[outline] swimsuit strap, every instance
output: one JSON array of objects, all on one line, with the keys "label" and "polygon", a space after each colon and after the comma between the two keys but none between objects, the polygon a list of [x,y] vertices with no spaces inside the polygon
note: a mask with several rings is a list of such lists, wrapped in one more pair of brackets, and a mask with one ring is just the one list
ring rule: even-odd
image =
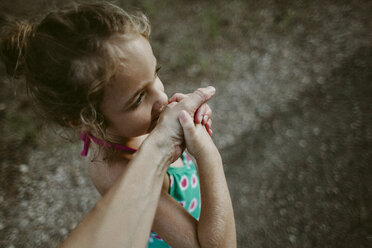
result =
[{"label": "swimsuit strap", "polygon": [[89,133],[90,132],[82,132],[80,136],[80,139],[84,142],[84,146],[82,152],[81,151],[81,156],[87,156],[89,148],[89,146],[91,142],[92,141],[97,144],[104,147],[117,150],[134,152],[137,151],[137,150],[124,145],[111,143],[97,138]]}]

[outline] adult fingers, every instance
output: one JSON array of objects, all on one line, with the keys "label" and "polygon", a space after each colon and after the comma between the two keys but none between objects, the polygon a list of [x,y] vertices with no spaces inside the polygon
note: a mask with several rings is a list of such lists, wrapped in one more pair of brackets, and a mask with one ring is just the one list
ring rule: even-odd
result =
[{"label": "adult fingers", "polygon": [[188,97],[184,99],[180,102],[181,104],[182,102],[181,107],[185,110],[192,116],[194,116],[195,111],[204,103],[208,101],[215,93],[215,88],[211,86],[204,88],[200,88],[195,91]]}]

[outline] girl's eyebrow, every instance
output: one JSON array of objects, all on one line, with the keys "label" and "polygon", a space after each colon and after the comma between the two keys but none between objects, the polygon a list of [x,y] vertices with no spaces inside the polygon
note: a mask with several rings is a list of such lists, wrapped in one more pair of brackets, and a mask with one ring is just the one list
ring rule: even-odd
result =
[{"label": "girl's eyebrow", "polygon": [[[138,95],[139,95],[148,84],[147,82],[146,84],[144,84],[141,88],[137,90],[133,96],[124,104],[124,108],[125,107],[129,106],[130,102],[131,104],[137,96]],[[157,60],[155,57],[155,63],[154,76],[156,79],[157,72],[156,67],[157,69]]]}]

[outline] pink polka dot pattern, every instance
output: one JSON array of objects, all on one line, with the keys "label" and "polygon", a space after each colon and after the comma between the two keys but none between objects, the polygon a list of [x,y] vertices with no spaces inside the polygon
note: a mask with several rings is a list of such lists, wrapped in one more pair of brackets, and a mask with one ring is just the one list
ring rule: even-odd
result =
[{"label": "pink polka dot pattern", "polygon": [[191,167],[192,162],[191,158],[187,155],[185,155],[186,161],[187,162],[186,165],[189,170]]},{"label": "pink polka dot pattern", "polygon": [[154,238],[158,240],[161,240],[162,242],[162,238],[161,237],[157,235],[153,235]]},{"label": "pink polka dot pattern", "polygon": [[186,204],[185,201],[179,201],[179,204],[183,207],[185,207]]},{"label": "pink polka dot pattern", "polygon": [[184,174],[181,178],[179,185],[182,191],[186,190],[188,188],[189,184],[188,178],[187,178]]},{"label": "pink polka dot pattern", "polygon": [[196,209],[197,205],[197,199],[195,198],[193,198],[189,206],[188,212],[189,211],[191,213]]},{"label": "pink polka dot pattern", "polygon": [[198,183],[197,178],[197,177],[194,173],[191,178],[191,187],[194,188],[196,187]]},{"label": "pink polka dot pattern", "polygon": [[186,160],[189,160],[187,161],[192,162],[192,160],[189,155],[188,156],[185,152],[185,156]]}]

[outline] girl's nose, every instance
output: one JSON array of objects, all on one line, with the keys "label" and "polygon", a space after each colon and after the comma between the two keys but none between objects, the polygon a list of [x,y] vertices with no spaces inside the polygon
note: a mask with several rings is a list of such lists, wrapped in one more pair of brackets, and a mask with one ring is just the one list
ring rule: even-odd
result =
[{"label": "girl's nose", "polygon": [[161,113],[164,109],[168,102],[168,98],[164,91],[159,91],[158,90],[156,99],[152,109],[153,115],[157,115]]}]

